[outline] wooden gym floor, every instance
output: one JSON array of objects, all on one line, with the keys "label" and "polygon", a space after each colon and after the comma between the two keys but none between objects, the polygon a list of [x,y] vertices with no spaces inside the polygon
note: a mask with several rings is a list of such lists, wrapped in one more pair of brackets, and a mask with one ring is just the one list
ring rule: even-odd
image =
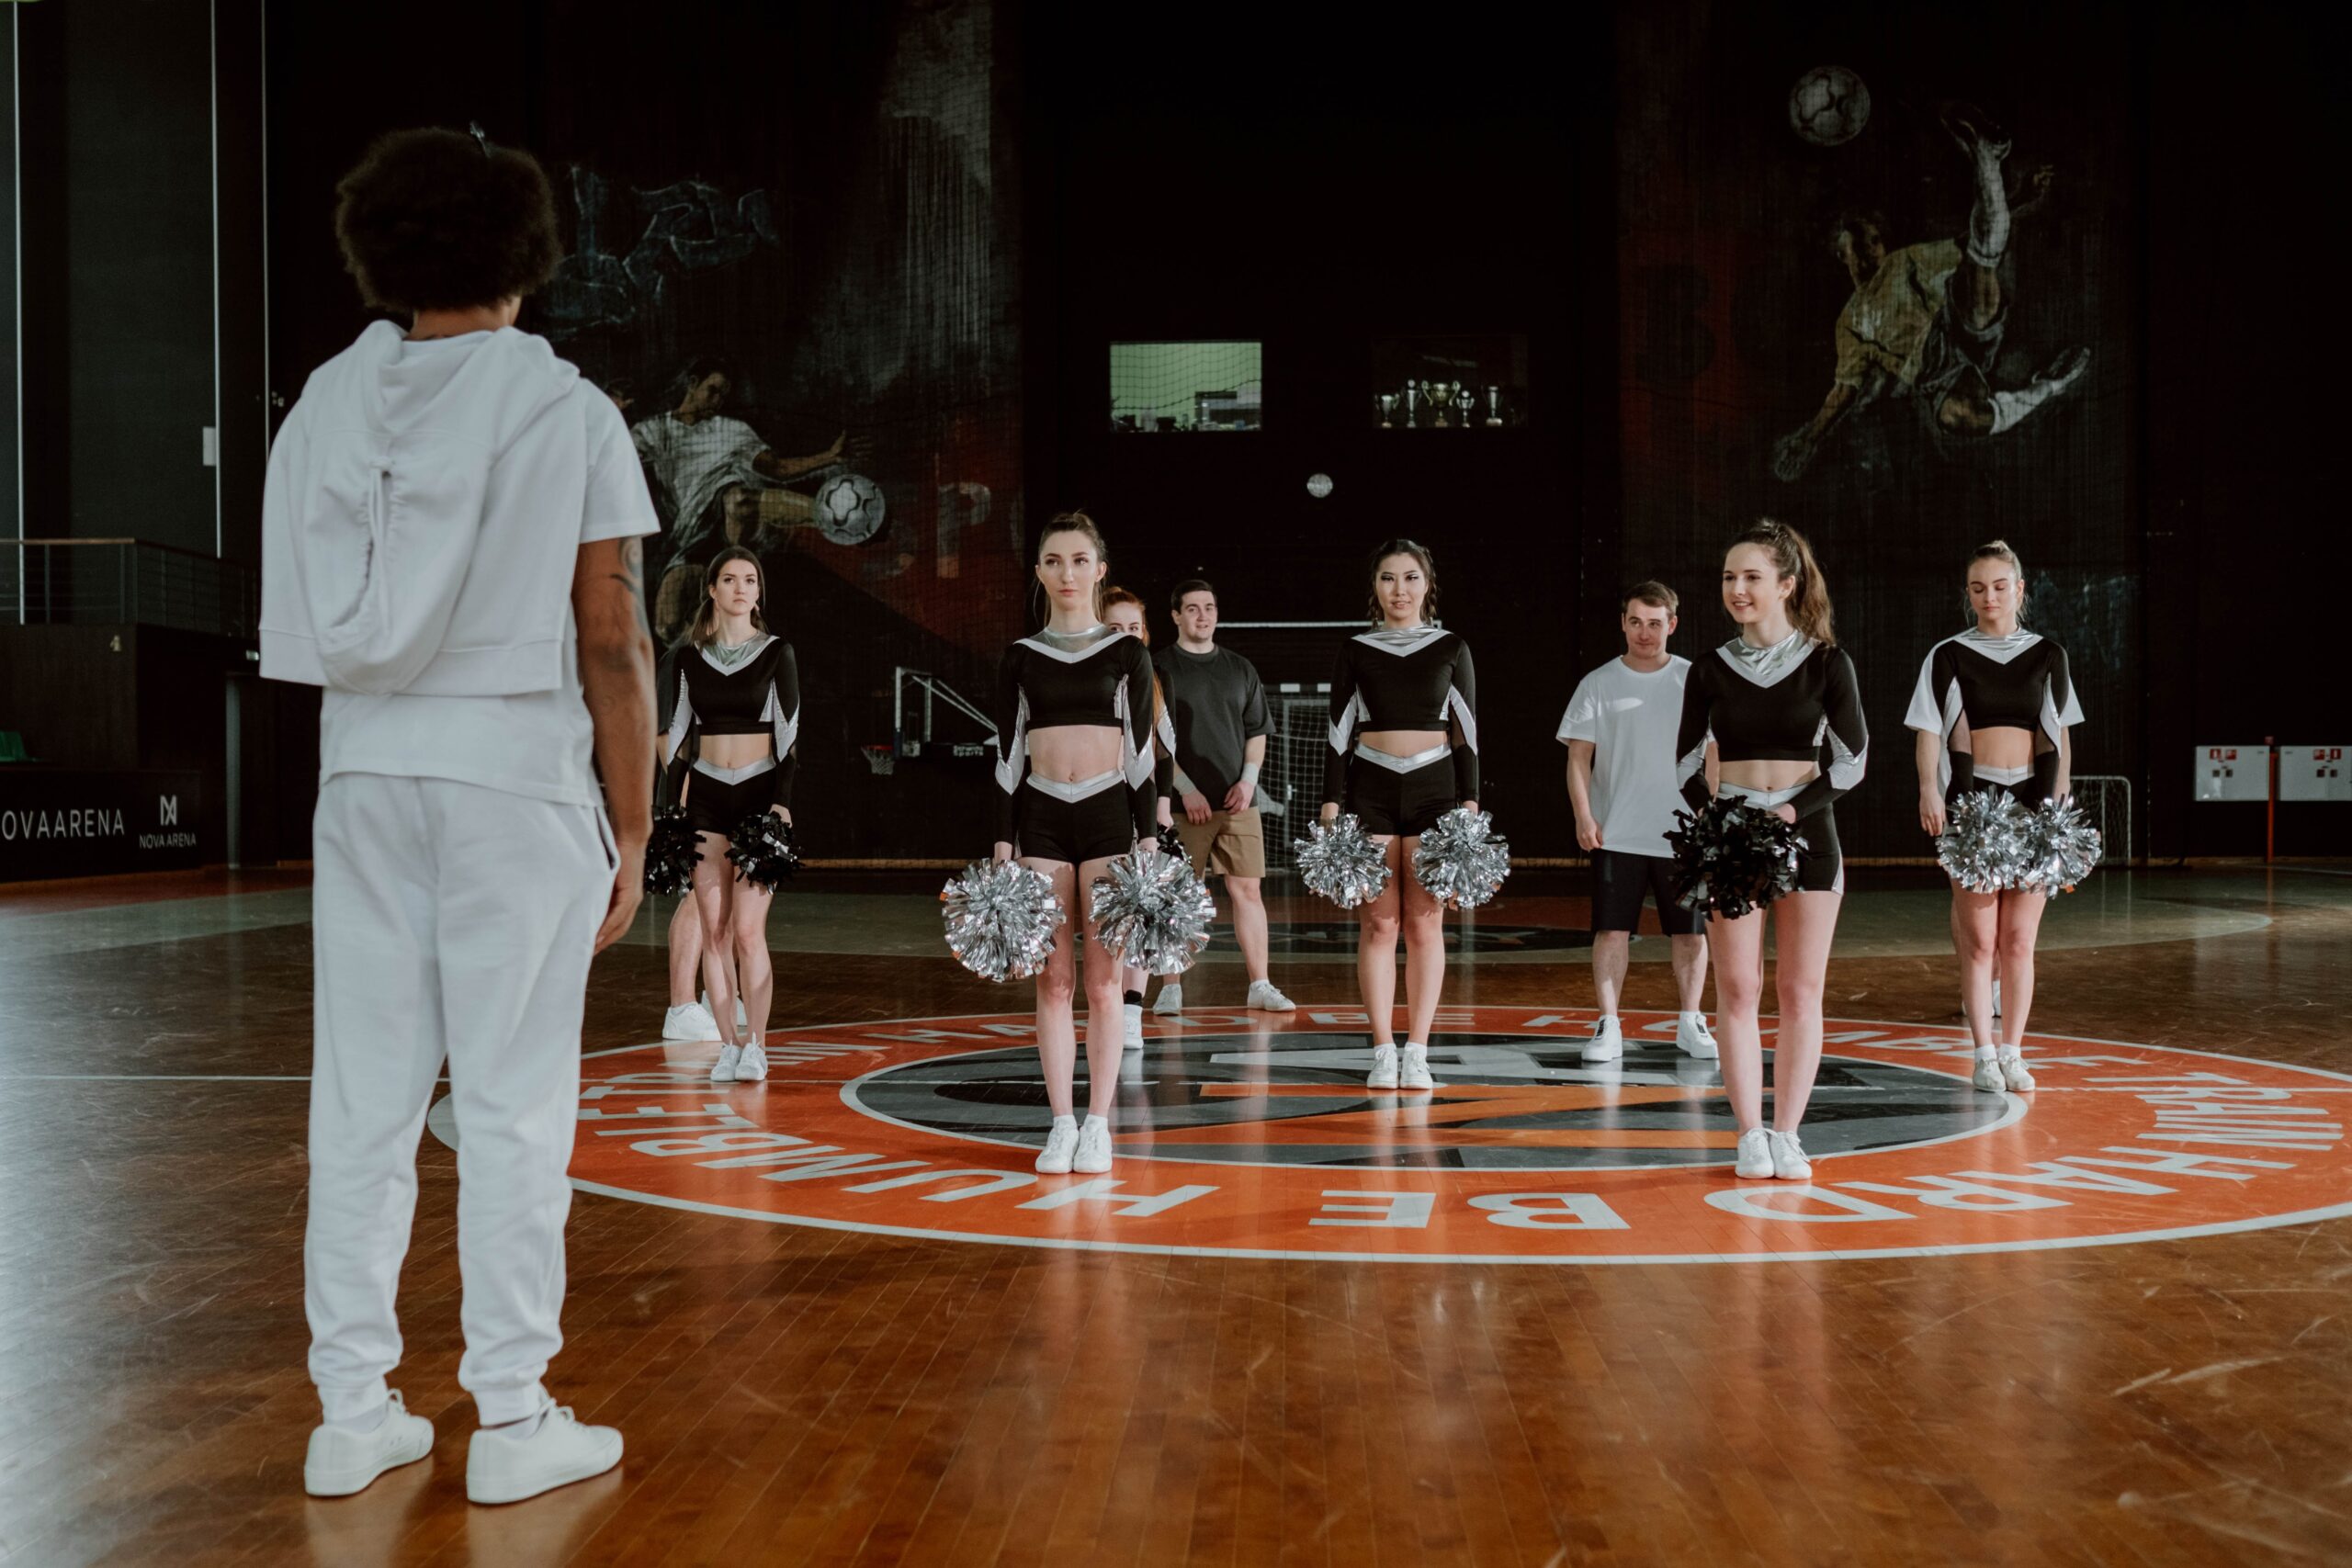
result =
[{"label": "wooden gym floor", "polygon": [[[729,1091],[699,1087],[710,1046],[656,1047],[664,971],[653,918],[596,965],[588,1008],[585,1111],[557,1397],[627,1435],[619,1472],[503,1510],[466,1504],[451,1149],[427,1136],[395,1385],[440,1428],[437,1452],[348,1501],[306,1500],[299,1470],[315,1407],[303,1371],[300,1256],[310,987],[307,890],[300,874],[0,888],[0,1563],[2311,1563],[2352,1562],[2352,1161],[2341,1134],[2352,973],[2352,875],[2256,870],[2106,874],[2053,913],[2032,1032],[2043,1088],[2005,1100],[1966,1090],[1940,892],[1911,873],[1864,874],[1848,899],[1827,1010],[1849,1042],[1810,1123],[1819,1196],[1742,1198],[1724,1170],[1721,1094],[1651,1030],[1620,1072],[1577,1064],[1591,998],[1573,879],[1515,881],[1450,977],[1433,1105],[1362,1094],[1351,968],[1312,911],[1294,908],[1275,977],[1303,1006],[1289,1021],[1239,1014],[1240,968],[1204,961],[1123,1090],[1121,1195],[1023,1179],[1040,1115],[1018,1032],[1024,995],[966,976],[937,945],[933,879],[807,878],[779,904],[775,1077]],[[731,1168],[630,1135],[663,1098],[740,1134]],[[1628,1008],[1672,1008],[1663,942],[1638,943]]]}]

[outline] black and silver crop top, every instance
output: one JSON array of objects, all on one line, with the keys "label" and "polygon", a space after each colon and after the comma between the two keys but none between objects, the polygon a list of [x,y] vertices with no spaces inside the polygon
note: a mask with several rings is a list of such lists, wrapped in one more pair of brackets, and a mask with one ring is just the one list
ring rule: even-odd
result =
[{"label": "black and silver crop top", "polygon": [[1737,637],[1692,661],[1685,684],[1677,746],[1679,784],[1694,811],[1706,804],[1705,749],[1712,739],[1723,763],[1763,760],[1813,761],[1818,772],[1790,802],[1800,819],[1823,810],[1861,781],[1866,768],[1868,737],[1853,667],[1844,649],[1806,639],[1801,632],[1770,649],[1753,649]]},{"label": "black and silver crop top", "polygon": [[1329,740],[1324,803],[1336,804],[1344,798],[1346,766],[1359,734],[1368,731],[1451,731],[1459,727],[1453,756],[1457,800],[1476,799],[1480,785],[1474,665],[1469,649],[1458,635],[1431,625],[1406,630],[1381,627],[1355,636],[1341,645],[1331,683]]},{"label": "black and silver crop top", "polygon": [[1153,673],[1148,648],[1138,639],[1104,626],[1074,638],[1045,631],[1010,645],[1001,663],[994,717],[997,728],[995,832],[997,842],[1013,841],[1013,805],[1028,770],[1028,738],[1034,731],[1068,726],[1114,728],[1121,731],[1121,765],[1136,840],[1156,835],[1158,800]]},{"label": "black and silver crop top", "polygon": [[2066,654],[2058,645],[2030,631],[2018,631],[2005,637],[1990,637],[1972,628],[1935,645],[1924,661],[1905,719],[1906,728],[1939,735],[1946,744],[1939,773],[1947,785],[1951,776],[1951,752],[1964,739],[1960,731],[2014,727],[2035,733],[2036,772],[2047,771],[2054,783],[2055,759],[2065,728],[2085,721],[2078,695],[2072,684]]},{"label": "black and silver crop top", "polygon": [[677,651],[678,682],[667,737],[674,768],[692,760],[701,736],[771,734],[777,765],[777,801],[788,808],[796,769],[800,705],[795,654],[788,642],[763,633],[733,664],[722,665],[713,648],[687,645]]}]

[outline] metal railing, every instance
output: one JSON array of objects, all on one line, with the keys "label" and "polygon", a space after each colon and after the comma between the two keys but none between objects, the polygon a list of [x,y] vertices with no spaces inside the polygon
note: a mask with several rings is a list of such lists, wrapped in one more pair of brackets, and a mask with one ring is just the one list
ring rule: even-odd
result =
[{"label": "metal railing", "polygon": [[258,573],[247,566],[171,547],[130,538],[0,540],[0,624],[143,625],[245,638],[256,634],[259,603]]}]

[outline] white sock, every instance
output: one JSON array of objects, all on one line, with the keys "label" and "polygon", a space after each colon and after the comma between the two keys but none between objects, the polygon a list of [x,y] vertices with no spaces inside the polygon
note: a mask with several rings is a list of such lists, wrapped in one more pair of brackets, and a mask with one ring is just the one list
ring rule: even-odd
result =
[{"label": "white sock", "polygon": [[2021,1046],[2014,1044],[2005,1044],[1997,1047],[1997,1058],[2005,1062],[2021,1059]]},{"label": "white sock", "polygon": [[1086,1126],[1090,1128],[1099,1126],[1107,1127],[1107,1119],[1101,1115],[1090,1112],[1086,1118]]},{"label": "white sock", "polygon": [[1425,1043],[1408,1041],[1404,1047],[1408,1051],[1419,1051],[1425,1053],[1427,1048]]},{"label": "white sock", "polygon": [[338,1429],[363,1435],[377,1431],[388,1418],[390,1412],[390,1404],[388,1398],[368,1414],[355,1417],[331,1419],[326,1424]]},{"label": "white sock", "polygon": [[1691,1022],[1702,1022],[1705,1021],[1706,1015],[1703,1011],[1694,1010],[1685,1010],[1679,1014],[1680,1021]]},{"label": "white sock", "polygon": [[1980,1060],[1989,1060],[1996,1059],[1996,1048],[1991,1044],[1977,1049],[1974,1054],[1976,1058]]}]

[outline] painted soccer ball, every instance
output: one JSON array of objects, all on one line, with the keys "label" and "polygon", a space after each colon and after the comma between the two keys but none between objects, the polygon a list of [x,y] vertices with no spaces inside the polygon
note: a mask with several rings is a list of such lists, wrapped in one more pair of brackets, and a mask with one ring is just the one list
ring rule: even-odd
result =
[{"label": "painted soccer ball", "polygon": [[819,528],[828,540],[840,545],[862,545],[878,535],[886,520],[887,507],[882,491],[873,480],[857,473],[842,473],[825,481],[817,491],[813,504]]},{"label": "painted soccer ball", "polygon": [[1824,147],[1840,145],[1862,132],[1871,109],[1869,90],[1858,75],[1841,66],[1819,66],[1804,73],[1792,87],[1788,103],[1791,127],[1806,141]]}]

